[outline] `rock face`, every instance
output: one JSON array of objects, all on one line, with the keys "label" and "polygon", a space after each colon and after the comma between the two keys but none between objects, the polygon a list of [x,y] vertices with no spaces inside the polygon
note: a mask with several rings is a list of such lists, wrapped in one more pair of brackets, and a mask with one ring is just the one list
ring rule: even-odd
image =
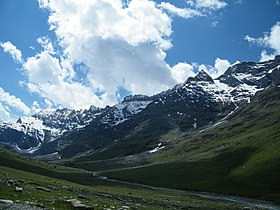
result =
[{"label": "rock face", "polygon": [[12,146],[22,153],[35,156],[57,152],[63,157],[70,157],[79,153],[88,152],[100,157],[112,157],[129,155],[151,150],[157,147],[159,143],[158,139],[170,130],[175,128],[186,134],[207,126],[230,115],[238,108],[250,102],[250,98],[258,92],[274,84],[280,84],[280,55],[273,60],[259,63],[249,62],[240,63],[232,66],[221,76],[215,80],[202,69],[194,78],[189,78],[183,83],[177,85],[171,89],[150,97],[142,95],[128,96],[120,103],[112,107],[101,109],[93,106],[86,110],[72,110],[68,109],[50,110],[44,110],[30,117],[21,117],[17,123],[6,123],[0,124],[0,142]]}]

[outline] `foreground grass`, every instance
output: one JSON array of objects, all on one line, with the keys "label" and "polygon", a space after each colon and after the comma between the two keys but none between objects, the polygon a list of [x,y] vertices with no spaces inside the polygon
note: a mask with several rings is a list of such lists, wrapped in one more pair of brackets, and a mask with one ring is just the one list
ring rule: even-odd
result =
[{"label": "foreground grass", "polygon": [[[155,190],[123,184],[97,179],[89,173],[84,171],[42,163],[27,159],[23,159],[3,150],[0,154],[0,199],[9,199],[21,205],[51,209],[73,209],[67,200],[72,199],[78,199],[84,204],[94,209],[186,209],[192,208],[199,209],[241,209],[245,206],[228,202],[216,201],[202,198],[181,192],[172,192],[161,189]],[[24,188],[22,192],[15,192],[16,187]]]}]

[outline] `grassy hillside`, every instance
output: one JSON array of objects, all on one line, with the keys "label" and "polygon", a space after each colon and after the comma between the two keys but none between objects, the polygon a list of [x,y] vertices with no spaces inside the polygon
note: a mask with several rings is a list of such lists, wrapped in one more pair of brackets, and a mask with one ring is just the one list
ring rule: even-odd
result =
[{"label": "grassy hillside", "polygon": [[[130,185],[99,179],[87,171],[48,164],[20,157],[15,154],[0,148],[0,199],[11,200],[14,202],[13,206],[5,206],[0,200],[0,209],[28,209],[32,207],[52,209],[74,209],[67,200],[74,199],[79,200],[90,209],[149,209],[153,210],[166,209],[222,209],[243,209],[246,205],[217,200],[213,200],[185,193],[161,189],[151,189],[143,187]],[[16,192],[16,188],[22,188],[22,192]]]},{"label": "grassy hillside", "polygon": [[105,173],[109,176],[121,179],[158,186],[173,187],[183,189],[199,190],[242,195],[272,200],[280,203],[280,105],[280,89],[277,85],[256,95],[250,104],[236,113],[221,124],[207,128],[194,134],[183,137],[179,143],[173,146],[159,152],[154,156],[148,159],[149,165],[145,167],[121,170],[112,170]]}]

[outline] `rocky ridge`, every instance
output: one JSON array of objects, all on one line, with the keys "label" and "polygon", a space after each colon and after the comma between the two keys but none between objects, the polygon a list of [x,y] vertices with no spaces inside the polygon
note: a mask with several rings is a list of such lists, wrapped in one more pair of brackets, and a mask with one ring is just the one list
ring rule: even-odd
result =
[{"label": "rocky ridge", "polygon": [[[75,155],[80,152],[91,151],[94,153],[103,153],[110,148],[127,147],[128,151],[131,145],[126,142],[133,141],[133,145],[137,144],[135,139],[144,138],[143,142],[138,144],[144,144],[146,145],[133,151],[132,154],[151,149],[159,144],[157,138],[172,128],[177,127],[183,132],[188,133],[210,125],[230,115],[236,110],[241,107],[250,102],[250,98],[260,91],[272,85],[280,83],[280,56],[276,56],[274,60],[259,63],[249,62],[240,63],[232,66],[221,76],[215,79],[202,70],[194,77],[190,77],[183,83],[177,85],[171,89],[150,97],[142,95],[128,96],[120,103],[112,107],[107,106],[106,108],[102,109],[93,106],[86,110],[72,110],[68,109],[50,110],[44,110],[30,117],[22,117],[15,123],[4,123],[0,124],[0,143],[12,146],[22,153],[38,155],[39,154],[48,154],[52,152],[61,152],[61,154]],[[75,148],[78,144],[80,149]],[[145,137],[148,132],[149,136]]]}]

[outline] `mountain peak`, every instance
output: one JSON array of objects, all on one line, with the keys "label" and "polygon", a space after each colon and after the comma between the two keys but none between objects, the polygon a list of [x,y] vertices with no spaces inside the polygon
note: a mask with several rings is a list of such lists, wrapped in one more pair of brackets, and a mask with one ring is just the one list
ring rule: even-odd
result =
[{"label": "mountain peak", "polygon": [[149,96],[138,94],[140,95],[133,95],[127,96],[123,99],[122,103],[126,102],[139,101],[147,101],[151,100]]},{"label": "mountain peak", "polygon": [[198,81],[204,81],[212,83],[214,83],[214,82],[211,76],[204,70],[200,70],[198,74],[194,77],[194,81],[200,82]]}]

